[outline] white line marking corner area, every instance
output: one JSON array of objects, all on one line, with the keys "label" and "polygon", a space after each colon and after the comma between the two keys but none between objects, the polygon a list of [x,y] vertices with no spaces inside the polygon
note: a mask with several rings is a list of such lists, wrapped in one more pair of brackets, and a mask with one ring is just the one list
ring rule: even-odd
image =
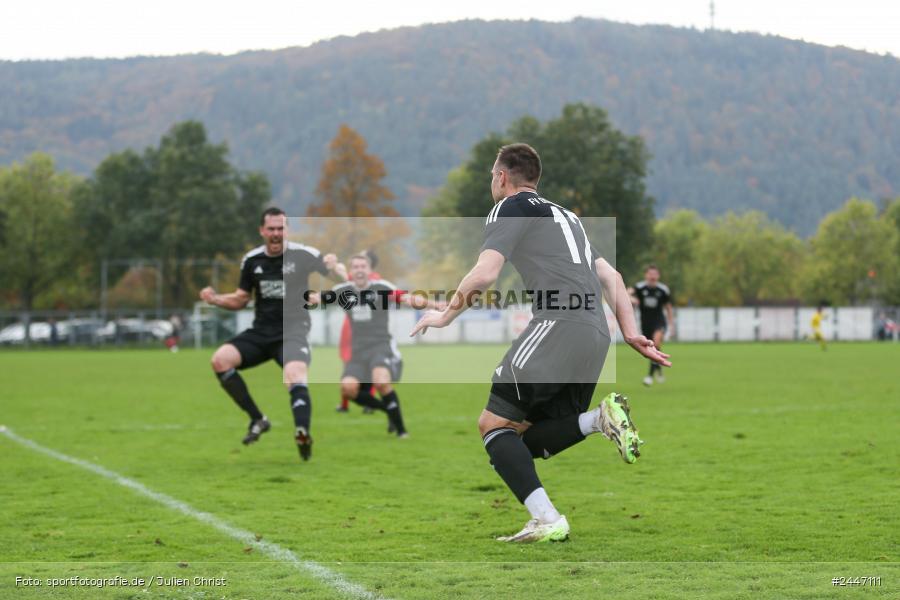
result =
[{"label": "white line marking corner area", "polygon": [[336,572],[314,561],[302,560],[290,550],[274,543],[263,541],[258,541],[253,533],[231,525],[212,514],[198,510],[182,501],[162,493],[151,490],[141,483],[118,474],[99,465],[70,456],[43,446],[29,439],[20,436],[7,427],[0,425],[0,434],[24,447],[66,463],[79,467],[114,482],[173,510],[207,524],[219,531],[241,542],[257,549],[274,560],[290,564],[300,571],[331,587],[346,597],[364,600],[381,600],[383,597],[370,591],[358,584],[349,581]]}]

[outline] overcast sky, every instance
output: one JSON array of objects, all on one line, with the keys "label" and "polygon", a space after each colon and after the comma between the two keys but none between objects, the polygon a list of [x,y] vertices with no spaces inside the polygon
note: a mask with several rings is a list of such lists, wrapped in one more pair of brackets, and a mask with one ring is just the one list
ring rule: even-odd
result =
[{"label": "overcast sky", "polygon": [[[82,57],[116,57],[210,52],[228,54],[250,49],[269,49],[307,45],[322,39],[393,27],[467,19],[534,19],[564,21],[581,16],[641,24],[656,23],[702,28],[709,27],[709,0],[551,0],[540,4],[521,0],[377,1],[344,0],[313,3],[296,0],[0,0],[0,59],[36,59]],[[830,45],[842,45],[900,57],[900,0],[716,0],[715,26],[720,29],[769,33]]]}]

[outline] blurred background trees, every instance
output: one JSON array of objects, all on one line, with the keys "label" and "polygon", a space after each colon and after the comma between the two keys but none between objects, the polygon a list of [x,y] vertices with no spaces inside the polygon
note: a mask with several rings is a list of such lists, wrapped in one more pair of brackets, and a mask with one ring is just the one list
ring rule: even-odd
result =
[{"label": "blurred background trees", "polygon": [[[367,141],[356,131],[343,123],[329,145],[327,157],[322,166],[320,178],[316,190],[317,202],[308,207],[305,219],[294,220],[291,224],[293,238],[317,248],[324,253],[334,252],[349,267],[349,257],[363,250],[373,250],[378,257],[376,272],[388,278],[395,278],[405,271],[409,263],[404,246],[412,230],[395,208],[393,192],[382,182],[387,174],[383,161],[375,154],[369,152]],[[334,284],[322,281],[321,285],[329,287]]]},{"label": "blurred background trees", "polygon": [[194,299],[195,291],[209,280],[209,269],[188,268],[191,260],[203,265],[219,257],[234,259],[259,239],[257,233],[259,214],[271,198],[267,177],[259,172],[241,172],[229,163],[227,144],[211,144],[202,124],[193,120],[175,124],[155,147],[149,147],[140,154],[130,150],[110,155],[97,168],[92,176],[78,186],[75,195],[76,218],[81,234],[82,258],[95,267],[104,259],[156,259],[164,273],[166,305],[181,306]]},{"label": "blurred background trees", "polygon": [[[481,224],[491,207],[490,170],[500,146],[517,139],[538,147],[545,165],[539,192],[585,217],[616,216],[616,264],[630,285],[641,278],[645,264],[656,262],[680,305],[749,305],[767,303],[900,304],[900,198],[875,202],[853,197],[837,210],[820,215],[814,235],[804,238],[760,211],[728,212],[710,220],[689,209],[674,210],[657,219],[645,185],[649,155],[641,139],[616,130],[600,108],[575,103],[547,122],[526,115],[514,121],[506,132],[488,134],[471,148],[467,160],[448,173],[444,186],[430,197],[415,228],[400,216],[382,159],[370,150],[364,136],[346,124],[338,128],[323,163],[314,201],[304,217],[291,220],[295,238],[345,259],[361,249],[374,249],[381,259],[378,270],[391,279],[404,277],[414,285],[433,288],[453,285],[475,257],[481,244]],[[272,200],[268,179],[264,173],[240,170],[231,163],[227,144],[211,142],[202,123],[188,121],[175,124],[154,147],[112,153],[85,179],[57,169],[52,158],[39,152],[0,171],[0,307],[16,309],[97,308],[100,295],[100,264],[109,261],[109,307],[189,307],[198,288],[218,278],[223,288],[234,284],[240,255],[259,242],[257,227],[260,210]],[[601,249],[608,240],[596,236],[591,240]]]},{"label": "blurred background trees", "polygon": [[[676,208],[692,208],[708,219],[732,211],[759,210],[805,237],[814,234],[820,218],[853,196],[878,200],[900,195],[898,92],[900,88],[900,60],[894,57],[746,32],[634,25],[580,18],[564,24],[535,21],[469,21],[389,30],[353,37],[340,37],[304,48],[239,53],[231,56],[197,55],[120,60],[0,61],[0,162],[8,164],[40,149],[54,156],[58,165],[87,177],[110,152],[156,144],[162,132],[188,115],[205,123],[213,139],[229,141],[236,164],[268,173],[276,204],[299,215],[312,203],[327,145],[343,122],[360,132],[383,160],[398,212],[416,217],[427,199],[488,131],[504,131],[517,117],[528,113],[543,121],[559,116],[564,105],[579,102],[602,107],[618,130],[642,137],[652,154],[646,186],[661,216]],[[509,40],[529,40],[529,45],[510,50]]]},{"label": "blurred background trees", "polygon": [[897,301],[893,296],[900,271],[900,255],[898,251],[898,231],[893,218],[895,209],[891,213],[885,212],[879,216],[875,203],[852,198],[839,210],[826,215],[820,223],[816,235],[812,238],[802,293],[807,298],[812,299],[817,295],[835,303],[848,304],[865,303],[871,301]]},{"label": "blurred background trees", "polygon": [[368,152],[366,140],[357,132],[343,123],[329,146],[328,156],[322,166],[320,179],[316,191],[317,202],[308,207],[306,214],[311,217],[369,217],[378,216],[393,217],[399,215],[393,203],[394,193],[381,182],[387,176],[383,161],[377,156]]},{"label": "blurred background trees", "polygon": [[[165,306],[182,306],[192,303],[194,289],[209,280],[210,263],[218,257],[233,260],[258,239],[256,231],[259,214],[270,199],[268,179],[261,173],[239,171],[229,163],[227,145],[209,143],[204,126],[192,120],[174,125],[157,146],[140,153],[128,150],[108,156],[87,180],[56,171],[51,157],[34,153],[23,163],[0,169],[0,276],[3,281],[3,299],[6,306],[24,309],[94,307],[98,305],[101,261],[151,260],[148,266],[114,268],[111,287],[122,284],[122,295],[129,305],[148,306],[146,282],[156,280],[158,268],[163,270]],[[205,268],[189,268],[193,261]]]},{"label": "blurred background trees", "polygon": [[804,240],[759,212],[731,213],[708,222],[692,211],[676,211],[657,222],[653,253],[662,271],[663,280],[671,284],[678,304],[731,306],[800,301],[810,305],[825,301],[834,304],[900,303],[900,229],[897,218],[900,213],[900,199],[892,200],[882,212],[871,202],[853,198],[835,212],[824,215],[814,236]]},{"label": "blurred background trees", "polygon": [[78,181],[72,174],[57,172],[52,157],[36,152],[20,164],[16,163],[0,170],[0,270],[4,300],[26,310],[56,305],[77,280],[79,263],[71,260],[78,248],[72,208],[72,192]]},{"label": "blurred background trees", "polygon": [[[640,137],[626,135],[612,126],[606,113],[601,108],[578,103],[565,106],[560,116],[544,122],[528,115],[515,121],[504,134],[491,133],[472,147],[469,160],[450,176],[448,182],[426,206],[423,213],[429,216],[485,218],[493,204],[490,192],[490,172],[500,146],[514,142],[525,142],[536,148],[542,158],[543,172],[538,191],[542,196],[571,210],[581,217],[616,217],[615,262],[618,269],[631,276],[638,272],[639,264],[648,254],[652,238],[654,218],[652,197],[647,194],[645,184],[649,155]],[[600,249],[604,240],[594,239],[594,244]]]}]

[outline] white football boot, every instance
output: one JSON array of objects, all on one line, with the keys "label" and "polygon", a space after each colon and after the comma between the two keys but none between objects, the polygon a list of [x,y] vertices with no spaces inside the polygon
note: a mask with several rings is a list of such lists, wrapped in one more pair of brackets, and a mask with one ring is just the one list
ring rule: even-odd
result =
[{"label": "white football boot", "polygon": [[529,543],[555,541],[563,541],[567,540],[569,536],[570,528],[565,516],[561,516],[555,523],[542,523],[536,519],[532,519],[528,521],[523,529],[515,535],[509,536],[498,537],[496,541],[518,543]]}]

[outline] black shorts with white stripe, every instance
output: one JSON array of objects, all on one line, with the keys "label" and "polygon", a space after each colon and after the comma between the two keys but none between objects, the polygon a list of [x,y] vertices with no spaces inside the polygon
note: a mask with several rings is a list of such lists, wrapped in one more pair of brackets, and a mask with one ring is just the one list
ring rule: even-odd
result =
[{"label": "black shorts with white stripe", "polygon": [[610,338],[599,329],[578,321],[534,319],[514,342],[494,372],[490,397],[487,408],[492,413],[516,422],[526,420],[533,423],[548,418],[556,418],[587,410],[610,345]]},{"label": "black shorts with white stripe", "polygon": [[250,328],[225,342],[236,347],[241,357],[241,362],[237,369],[251,368],[272,359],[282,368],[286,362],[301,361],[308,365],[312,362],[311,349],[308,339],[308,330],[293,327],[286,335],[281,331]]},{"label": "black shorts with white stripe", "polygon": [[388,369],[391,375],[391,380],[394,384],[399,382],[402,374],[402,359],[393,342],[382,342],[373,345],[365,350],[355,349],[349,362],[345,363],[342,377],[352,377],[361,382],[371,381],[373,369],[377,367],[383,367]]}]

